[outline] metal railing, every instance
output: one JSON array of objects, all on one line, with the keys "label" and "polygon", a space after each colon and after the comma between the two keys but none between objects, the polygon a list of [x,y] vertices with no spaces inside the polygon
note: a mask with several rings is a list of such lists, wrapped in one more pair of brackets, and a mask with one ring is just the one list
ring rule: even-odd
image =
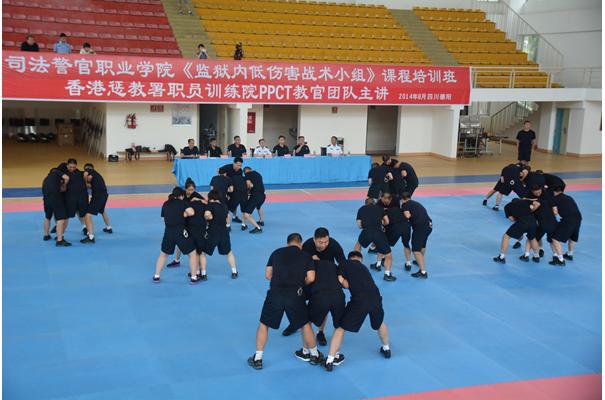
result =
[{"label": "metal railing", "polygon": [[539,108],[538,104],[534,102],[530,102],[516,101],[518,102],[513,102],[504,107],[491,116],[489,123],[489,131],[495,134],[501,133],[512,126],[526,119]]},{"label": "metal railing", "polygon": [[518,67],[496,66],[471,66],[471,83],[473,88],[555,88],[559,87],[572,88],[602,88],[602,67],[571,67],[567,68],[559,67],[528,66]]},{"label": "metal railing", "polygon": [[547,65],[555,67],[559,67],[563,65],[563,54],[541,35],[503,0],[498,1],[472,0],[472,8],[484,11],[488,19],[495,23],[497,28],[505,32],[508,39],[514,41],[517,45],[517,50],[523,50],[523,43],[529,35],[536,38],[535,48],[536,56],[535,62],[542,65]]}]

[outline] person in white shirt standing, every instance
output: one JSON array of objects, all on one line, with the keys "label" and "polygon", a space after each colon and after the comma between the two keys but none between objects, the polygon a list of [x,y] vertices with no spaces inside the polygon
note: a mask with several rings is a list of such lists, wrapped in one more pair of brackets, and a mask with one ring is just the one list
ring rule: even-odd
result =
[{"label": "person in white shirt standing", "polygon": [[271,156],[272,154],[271,150],[267,147],[265,145],[265,141],[264,139],[260,139],[258,143],[260,144],[254,149],[254,157],[262,157]]},{"label": "person in white shirt standing", "polygon": [[339,156],[343,154],[343,151],[340,145],[338,145],[336,136],[332,136],[331,139],[331,144],[327,146],[326,150],[326,154],[329,156]]}]

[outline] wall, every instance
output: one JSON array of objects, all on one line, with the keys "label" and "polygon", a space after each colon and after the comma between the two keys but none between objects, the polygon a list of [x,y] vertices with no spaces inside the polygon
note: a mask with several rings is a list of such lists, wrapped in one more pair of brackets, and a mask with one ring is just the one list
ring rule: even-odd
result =
[{"label": "wall", "polygon": [[[192,126],[172,126],[172,109],[173,105],[165,104],[165,111],[161,113],[153,113],[149,111],[151,104],[143,103],[107,103],[106,144],[107,154],[112,154],[130,147],[131,143],[157,149],[163,149],[165,144],[172,144],[177,150],[187,145],[187,138],[198,138],[198,110],[196,105],[190,105],[192,112]],[[135,129],[128,129],[125,125],[126,114],[136,113],[138,127]]]},{"label": "wall", "polygon": [[[588,155],[601,154],[602,133],[599,129],[601,114],[600,104],[595,102],[585,102],[577,105],[570,105],[567,141],[565,149],[568,154],[577,155]],[[565,104],[556,104],[560,108],[567,108]]]},{"label": "wall", "polygon": [[433,113],[432,107],[414,106],[401,106],[399,114],[398,136],[397,143],[397,153],[429,153],[431,150],[432,134],[433,129],[432,122]]},{"label": "wall", "polygon": [[365,154],[366,140],[367,110],[367,106],[337,106],[338,112],[334,115],[331,110],[332,106],[306,105],[301,105],[299,113],[299,134],[305,136],[306,140],[311,151],[320,154],[320,148],[325,146],[330,143],[330,136],[344,137],[344,151],[353,154]]},{"label": "wall", "polygon": [[[289,128],[298,128],[298,121],[299,105],[271,105],[263,107],[263,126],[257,129],[256,141],[262,137],[264,138],[267,146],[271,148],[277,144],[278,138],[281,135],[285,136],[287,145],[291,148],[295,145],[296,139],[288,134]],[[257,118],[258,121],[258,113]]]},{"label": "wall", "polygon": [[378,106],[374,107],[370,106],[367,111],[368,112],[367,123],[367,133],[366,150],[371,153],[379,152],[391,154],[396,150],[397,140],[398,112],[399,107],[395,106]]},{"label": "wall", "polygon": [[453,159],[456,158],[459,120],[460,108],[455,106],[451,107],[436,107],[432,112],[432,124],[431,153],[441,156]]}]

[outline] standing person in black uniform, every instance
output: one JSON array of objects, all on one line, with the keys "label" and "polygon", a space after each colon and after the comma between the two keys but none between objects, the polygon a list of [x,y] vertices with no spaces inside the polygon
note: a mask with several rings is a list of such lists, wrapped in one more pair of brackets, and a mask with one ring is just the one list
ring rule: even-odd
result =
[{"label": "standing person in black uniform", "polygon": [[187,218],[187,230],[194,243],[197,256],[197,278],[203,281],[207,280],[206,269],[206,259],[203,251],[206,247],[207,229],[207,222],[205,214],[208,209],[208,201],[200,194],[195,191],[195,183],[189,178],[186,184],[186,195],[185,200],[193,210],[194,214]]},{"label": "standing person in black uniform", "polygon": [[62,163],[58,168],[70,177],[66,185],[65,198],[68,219],[66,223],[66,230],[70,218],[74,218],[77,214],[82,226],[82,232],[85,236],[87,233],[84,219],[88,205],[88,193],[86,183],[84,179],[84,175],[82,171],[78,170],[76,160],[72,158],[67,160],[67,163]]},{"label": "standing person in black uniform", "polygon": [[285,312],[291,326],[296,330],[302,328],[302,336],[303,348],[295,353],[297,357],[314,365],[318,364],[322,357],[317,348],[314,334],[311,326],[303,292],[303,287],[312,283],[315,279],[315,265],[310,255],[302,251],[302,236],[296,232],[287,236],[287,246],[275,250],[270,256],[265,269],[265,278],[270,281],[270,288],[267,293],[262,310],[259,324],[256,335],[256,353],[248,359],[248,364],[255,369],[262,369],[263,365],[262,360],[264,350],[268,337],[268,328],[278,329]]},{"label": "standing person in black uniform", "polygon": [[414,192],[419,186],[419,180],[417,175],[414,169],[411,164],[402,161],[398,163],[398,168],[405,182],[405,186],[404,191],[410,194],[410,196],[413,196]]},{"label": "standing person in black uniform", "polygon": [[176,246],[184,253],[188,255],[190,267],[190,283],[195,284],[199,282],[197,275],[197,255],[195,249],[195,245],[186,228],[186,218],[194,215],[194,211],[184,199],[185,191],[179,187],[175,187],[162,207],[161,215],[164,219],[165,225],[165,229],[161,247],[161,251],[156,263],[156,267],[153,282],[160,283],[160,274],[164,266],[167,256],[173,254]]},{"label": "standing person in black uniform", "polygon": [[109,218],[105,210],[108,198],[108,191],[103,177],[95,170],[93,164],[87,163],[84,168],[84,180],[90,185],[91,189],[92,195],[85,214],[85,221],[87,234],[86,238],[82,239],[80,243],[95,243],[94,232],[94,226],[92,217],[101,214],[105,224],[103,232],[110,234],[113,233]]},{"label": "standing person in black uniform", "polygon": [[308,146],[305,141],[305,137],[303,136],[299,136],[297,142],[297,144],[294,149],[294,156],[303,156],[307,154],[310,154],[310,150]]},{"label": "standing person in black uniform", "polygon": [[411,234],[411,228],[408,220],[404,215],[396,199],[393,199],[390,193],[383,193],[379,205],[384,208],[384,215],[388,218],[388,223],[385,227],[385,231],[389,245],[392,249],[401,238],[404,250],[404,255],[406,260],[405,265],[405,270],[410,271],[412,263],[409,245]]},{"label": "standing person in black uniform", "polygon": [[[252,234],[262,233],[262,228],[264,225],[262,205],[263,205],[266,199],[265,190],[262,177],[259,173],[253,170],[249,167],[244,168],[246,184],[249,190],[249,194],[244,206],[243,213],[243,223],[248,221],[255,227],[249,232]],[[252,215],[255,209],[258,211],[259,219],[257,222]]]},{"label": "standing person in black uniform", "polygon": [[389,191],[389,177],[388,179],[389,167],[384,164],[380,164],[375,163],[369,172],[368,177],[368,181],[369,187],[367,197],[376,200],[380,197],[381,193]]},{"label": "standing person in black uniform", "polygon": [[[542,241],[545,234],[549,243],[552,243],[552,236],[557,226],[557,221],[553,212],[553,206],[551,201],[546,194],[544,187],[537,184],[535,184],[526,198],[539,202],[541,206],[533,213],[538,225],[536,232],[536,238],[539,248],[539,256],[540,258],[544,257],[544,253]],[[519,258],[523,261],[528,262],[531,244],[530,240],[526,240],[524,254]],[[553,247],[553,254],[555,252]]]},{"label": "standing person in black uniform", "polygon": [[371,328],[377,331],[381,341],[380,353],[387,359],[391,357],[391,350],[389,344],[388,328],[384,322],[384,312],[380,293],[369,271],[362,262],[363,258],[361,252],[353,251],[348,254],[348,260],[340,268],[341,274],[338,278],[342,286],[350,291],[352,297],[346,306],[338,328],[334,332],[331,340],[329,353],[323,364],[327,371],[332,371],[340,357],[345,358],[339,354],[345,331],[358,333],[365,319],[369,314]]},{"label": "standing person in black uniform", "polygon": [[[427,279],[428,275],[425,268],[425,257],[428,238],[432,232],[432,221],[424,207],[418,202],[411,199],[411,195],[405,191],[402,196],[402,205],[401,209],[405,218],[407,218],[412,229],[411,242],[412,251],[415,259],[420,269],[415,273],[411,274],[411,277]],[[406,271],[409,264],[406,261]]]},{"label": "standing person in black uniform", "polygon": [[506,263],[505,256],[508,246],[509,240],[511,237],[518,240],[525,234],[530,242],[531,246],[534,251],[533,261],[537,263],[540,261],[538,245],[536,239],[536,235],[537,225],[536,220],[533,214],[540,206],[539,202],[531,200],[519,199],[515,199],[505,206],[505,214],[507,218],[513,222],[503,236],[501,243],[501,251],[499,255],[493,258],[494,262]]},{"label": "standing person in black uniform", "polygon": [[195,140],[193,139],[189,139],[188,142],[188,146],[181,149],[181,157],[184,158],[198,158],[200,154],[199,150],[197,146],[195,146]]},{"label": "standing person in black uniform", "polygon": [[208,157],[214,158],[218,158],[222,156],[222,152],[221,148],[217,146],[217,142],[216,138],[211,138],[209,142],[208,153]]},{"label": "standing person in black uniform", "polygon": [[240,136],[235,136],[234,139],[234,143],[228,146],[227,148],[227,152],[230,157],[241,157],[245,154],[247,154],[247,150],[245,146],[241,144],[241,140]]},{"label": "standing person in black uniform", "polygon": [[392,275],[391,270],[392,256],[391,249],[384,231],[383,224],[388,226],[388,219],[383,214],[383,208],[373,203],[373,199],[366,199],[365,205],[358,210],[356,219],[359,228],[362,230],[355,245],[355,251],[360,251],[362,247],[367,248],[371,243],[375,243],[377,254],[377,263],[371,264],[371,268],[381,272],[381,265],[384,258],[385,272],[383,279],[387,281],[395,281],[396,277]]},{"label": "standing person in black uniform", "polygon": [[66,227],[67,215],[64,193],[66,189],[66,185],[69,180],[69,176],[56,168],[52,168],[43,182],[43,189],[42,187],[45,217],[44,226],[44,241],[52,239],[49,233],[50,222],[54,215],[56,223],[56,247],[68,247],[72,244],[66,241],[63,236]]},{"label": "standing person in black uniform", "polygon": [[[207,200],[199,193],[196,191],[196,187],[195,183],[191,178],[187,178],[185,185],[185,195],[184,200],[192,206],[196,212],[195,219],[198,220],[201,218],[203,219],[203,212],[199,215],[197,215],[197,211],[193,206],[193,201],[198,200],[202,201],[205,204],[207,204]],[[182,254],[179,248],[177,246],[175,257],[173,261],[167,264],[167,267],[172,268],[180,266],[180,258]],[[192,219],[191,217],[186,219],[187,227]],[[203,226],[205,229],[205,220]]]},{"label": "standing person in black uniform", "polygon": [[222,167],[226,170],[226,175],[230,178],[233,186],[233,189],[229,196],[227,204],[229,210],[232,214],[232,222],[241,223],[243,230],[247,229],[245,222],[237,216],[237,208],[239,207],[243,215],[243,210],[247,197],[248,191],[242,168],[243,160],[241,157],[235,157],[232,164],[228,164]]},{"label": "standing person in black uniform", "polygon": [[[210,189],[217,191],[220,196],[220,200],[227,208],[230,194],[234,191],[232,179],[227,176],[227,170],[223,167],[218,168],[218,174],[211,179],[210,185]],[[231,230],[230,223],[231,225],[231,216],[228,212],[228,217],[226,225],[228,230]]]},{"label": "standing person in black uniform", "polygon": [[526,165],[531,161],[531,154],[535,144],[536,136],[535,132],[531,128],[531,122],[526,120],[523,125],[523,129],[518,132],[516,138],[518,142],[517,144],[518,156],[518,160],[521,164]]},{"label": "standing person in black uniform", "polygon": [[[226,225],[229,213],[226,205],[221,202],[221,195],[215,190],[211,190],[208,194],[208,204],[205,211],[204,216],[207,222],[207,228],[206,232],[204,253],[210,256],[213,254],[215,248],[217,248],[220,255],[226,256],[231,269],[231,279],[238,279],[238,273],[236,265],[236,260],[231,248],[230,235]],[[202,277],[206,276],[205,261],[201,273]]]},{"label": "standing person in black uniform", "polygon": [[[555,252],[553,259],[549,264],[557,266],[565,266],[565,260],[572,261],[575,245],[578,241],[582,218],[580,211],[574,199],[563,192],[563,188],[559,186],[552,187],[553,195],[553,213],[561,218],[552,236],[552,245]],[[563,243],[567,242],[568,248],[567,252],[563,254]]]},{"label": "standing person in black uniform", "polygon": [[281,157],[286,155],[290,153],[290,151],[288,147],[285,143],[286,143],[286,139],[284,135],[280,135],[278,139],[278,144],[274,146],[273,151],[273,152],[276,156]]},{"label": "standing person in black uniform", "polygon": [[[543,174],[537,172],[531,171],[530,165],[524,165],[521,169],[520,176],[520,180],[523,190],[522,194],[519,194],[519,198],[534,199],[533,191],[532,188],[536,187],[545,188],[545,179]],[[511,247],[514,249],[521,247],[521,241],[519,240]],[[526,242],[526,253],[529,253],[529,246]],[[523,256],[522,260],[526,261],[530,258]],[[542,206],[545,204],[541,202]],[[543,250],[540,251],[543,253]]]},{"label": "standing person in black uniform", "polygon": [[488,192],[482,203],[486,207],[489,199],[493,194],[497,193],[495,206],[491,207],[495,211],[499,211],[499,207],[503,195],[507,196],[514,190],[521,198],[523,195],[523,187],[520,180],[521,166],[520,164],[510,164],[501,170],[501,175],[493,189]]},{"label": "standing person in black uniform", "polygon": [[566,185],[563,179],[556,175],[548,173],[544,173],[543,171],[539,170],[536,171],[536,172],[543,175],[545,183],[545,188],[546,186],[548,193],[549,191],[552,195],[552,189],[557,186],[564,190],[565,190]]}]

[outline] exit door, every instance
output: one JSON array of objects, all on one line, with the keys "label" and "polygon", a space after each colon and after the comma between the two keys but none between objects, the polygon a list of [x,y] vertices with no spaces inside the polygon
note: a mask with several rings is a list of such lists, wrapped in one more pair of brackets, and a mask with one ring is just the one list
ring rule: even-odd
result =
[{"label": "exit door", "polygon": [[557,108],[556,113],[555,127],[554,134],[553,146],[552,150],[554,154],[565,154],[566,150],[567,135],[569,118],[569,110]]}]

